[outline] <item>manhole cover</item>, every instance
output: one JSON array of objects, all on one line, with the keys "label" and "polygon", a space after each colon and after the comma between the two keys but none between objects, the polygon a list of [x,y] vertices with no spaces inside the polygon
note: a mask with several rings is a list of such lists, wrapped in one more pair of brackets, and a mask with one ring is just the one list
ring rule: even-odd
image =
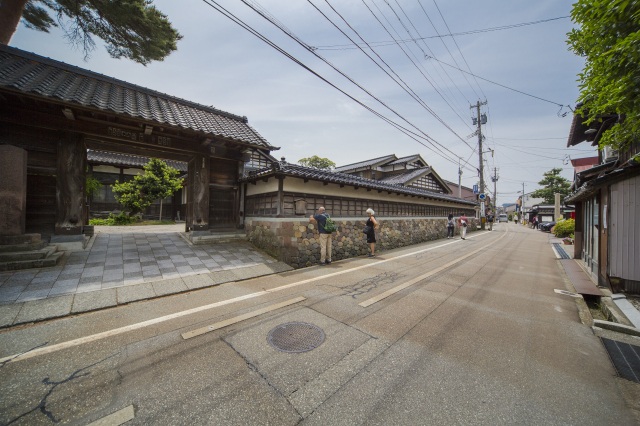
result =
[{"label": "manhole cover", "polygon": [[281,324],[270,331],[267,338],[268,343],[276,349],[280,351],[291,353],[297,353],[306,352],[315,349],[323,343],[325,336],[324,332],[318,327],[312,324],[301,322],[291,322],[289,323]]}]

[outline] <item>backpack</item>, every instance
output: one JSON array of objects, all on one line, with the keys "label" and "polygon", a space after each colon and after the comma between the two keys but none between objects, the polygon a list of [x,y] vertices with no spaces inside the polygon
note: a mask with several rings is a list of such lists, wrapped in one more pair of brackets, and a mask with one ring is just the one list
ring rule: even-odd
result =
[{"label": "backpack", "polygon": [[337,227],[334,222],[329,216],[330,215],[324,215],[326,216],[326,220],[324,225],[323,227],[326,233],[332,233],[336,231],[337,229]]}]

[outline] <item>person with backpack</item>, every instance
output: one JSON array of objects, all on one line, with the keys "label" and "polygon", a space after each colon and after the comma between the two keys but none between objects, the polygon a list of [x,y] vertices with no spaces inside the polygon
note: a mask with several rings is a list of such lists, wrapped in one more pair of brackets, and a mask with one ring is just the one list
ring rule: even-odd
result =
[{"label": "person with backpack", "polygon": [[468,223],[468,219],[464,213],[462,213],[458,220],[459,228],[460,226],[460,231],[461,239],[465,241]]},{"label": "person with backpack", "polygon": [[454,233],[455,225],[453,213],[448,215],[447,230],[447,238],[449,239],[454,237]]},{"label": "person with backpack", "polygon": [[325,207],[322,206],[317,209],[317,214],[309,216],[309,221],[317,224],[319,234],[320,254],[320,265],[329,265],[332,261],[331,257],[332,253],[332,232],[335,231],[333,222],[325,211]]},{"label": "person with backpack", "polygon": [[495,217],[492,211],[489,211],[486,217],[488,228],[489,231],[492,231],[494,220]]}]

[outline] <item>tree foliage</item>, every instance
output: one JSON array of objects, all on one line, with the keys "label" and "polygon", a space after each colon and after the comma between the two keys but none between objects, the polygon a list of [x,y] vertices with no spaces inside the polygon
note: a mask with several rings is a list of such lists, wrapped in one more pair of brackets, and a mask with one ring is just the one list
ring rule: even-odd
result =
[{"label": "tree foliage", "polygon": [[568,44],[575,53],[585,58],[584,70],[578,75],[580,84],[580,94],[579,101],[584,104],[577,112],[584,117],[589,124],[601,120],[603,116],[616,114],[621,118],[611,129],[605,132],[600,140],[600,146],[610,146],[622,150],[640,138],[640,60],[640,1],[632,0],[578,0],[573,6],[571,17],[579,27],[568,33]]},{"label": "tree foliage", "polygon": [[327,158],[323,158],[316,155],[300,159],[298,162],[302,166],[315,168],[323,170],[330,170],[336,167],[335,163]]},{"label": "tree foliage", "polygon": [[179,177],[179,171],[167,165],[164,161],[157,159],[152,159],[144,167],[144,173],[137,175],[131,180],[123,182],[116,181],[112,186],[113,193],[116,199],[123,207],[131,215],[144,211],[148,207],[156,200],[161,200],[172,195],[183,186],[183,180]]},{"label": "tree foliage", "polygon": [[0,42],[7,44],[16,28],[20,15],[18,8],[22,8],[22,19],[28,28],[46,32],[53,27],[60,27],[64,30],[66,38],[73,44],[83,50],[86,58],[96,48],[92,35],[105,41],[107,50],[114,59],[124,57],[145,65],[155,60],[160,61],[177,49],[177,42],[182,37],[172,26],[166,16],[153,6],[153,0],[2,0],[0,4],[0,13],[11,18],[7,26],[13,26],[2,33]]},{"label": "tree foliage", "polygon": [[561,193],[561,199],[569,194],[571,183],[566,179],[560,175],[562,168],[555,168],[543,174],[544,178],[537,183],[544,187],[531,193],[531,196],[535,198],[543,198],[545,204],[555,204],[555,193]]}]

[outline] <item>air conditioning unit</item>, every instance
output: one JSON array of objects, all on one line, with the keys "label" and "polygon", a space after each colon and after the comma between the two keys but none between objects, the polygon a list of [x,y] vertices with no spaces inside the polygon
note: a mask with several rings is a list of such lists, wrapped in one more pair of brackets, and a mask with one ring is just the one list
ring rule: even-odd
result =
[{"label": "air conditioning unit", "polygon": [[609,162],[617,160],[618,156],[618,151],[608,146],[605,146],[603,150],[603,162]]}]

